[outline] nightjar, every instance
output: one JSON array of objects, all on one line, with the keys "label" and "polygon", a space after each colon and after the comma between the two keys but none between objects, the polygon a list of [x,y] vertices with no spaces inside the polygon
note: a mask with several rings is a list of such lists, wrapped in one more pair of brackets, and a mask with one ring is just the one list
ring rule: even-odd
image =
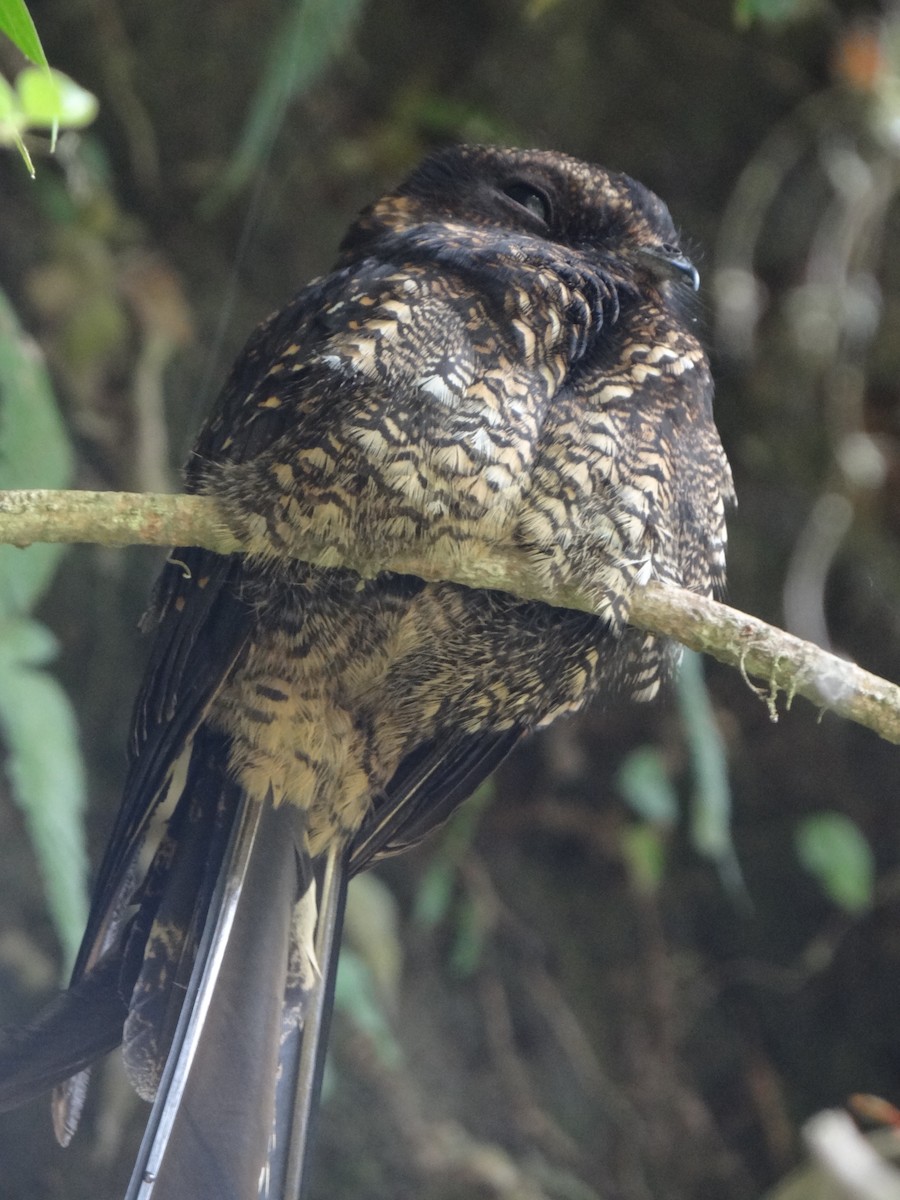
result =
[{"label": "nightjar", "polygon": [[[137,703],[123,803],[97,880],[89,924],[69,991],[30,1026],[0,1039],[0,1102],[8,1106],[65,1079],[54,1100],[57,1135],[66,1142],[78,1120],[90,1061],[122,1041],[128,1073],[141,1096],[158,1099],[128,1197],[239,1199],[297,1193],[346,878],[418,840],[448,816],[524,735],[598,696],[644,699],[655,695],[676,657],[668,643],[628,626],[629,597],[638,583],[664,579],[705,594],[722,586],[730,472],[712,419],[710,366],[694,331],[690,298],[698,280],[661,200],[633,180],[557,153],[463,146],[438,151],[352,224],[331,273],[312,282],[253,334],[234,367],[186,465],[187,490],[211,495],[249,553],[229,556],[179,547],[164,567],[147,621],[155,642]],[[362,549],[372,563],[396,554],[461,562],[514,548],[527,556],[536,580],[579,587],[596,600],[595,616],[491,592],[385,572],[362,578],[341,564]],[[301,532],[312,528],[324,553],[315,567],[294,556]]]}]

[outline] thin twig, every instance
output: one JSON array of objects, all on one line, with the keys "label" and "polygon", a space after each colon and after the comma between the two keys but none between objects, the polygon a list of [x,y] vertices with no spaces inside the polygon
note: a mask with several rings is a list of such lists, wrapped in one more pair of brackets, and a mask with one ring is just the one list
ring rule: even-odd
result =
[{"label": "thin twig", "polygon": [[[870,728],[889,741],[900,743],[900,688],[836,656],[735,609],[671,586],[653,583],[637,590],[631,601],[629,622],[638,628],[668,636],[759,679],[773,719],[777,718],[775,704],[779,691],[786,694],[788,707],[797,693],[823,709]],[[87,542],[108,545],[197,545],[223,554],[241,551],[241,542],[229,531],[213,499],[199,496],[31,490],[0,492],[0,542],[23,546],[35,542]],[[536,580],[526,553],[493,547],[470,559],[442,564],[430,553],[427,562],[412,555],[374,561],[361,546],[346,566],[369,578],[383,569],[418,576],[430,581],[446,580],[472,587],[503,590],[524,598],[590,612],[590,600],[573,588],[554,592]],[[315,563],[333,553],[315,528],[310,528],[309,561]]]}]

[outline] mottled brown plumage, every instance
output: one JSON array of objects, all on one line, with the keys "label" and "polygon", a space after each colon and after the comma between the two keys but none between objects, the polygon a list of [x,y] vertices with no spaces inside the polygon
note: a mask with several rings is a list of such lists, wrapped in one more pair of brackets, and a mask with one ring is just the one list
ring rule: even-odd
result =
[{"label": "mottled brown plumage", "polygon": [[[275,816],[258,900],[245,919],[279,926],[255,979],[225,970],[232,1008],[246,1007],[219,1040],[248,1042],[258,1091],[225,1120],[201,1112],[238,1077],[221,1053],[206,1071],[207,1095],[190,1101],[206,1123],[202,1152],[225,1168],[214,1194],[247,1200],[265,1159],[285,980],[291,997],[287,1025],[297,1024],[318,971],[311,949],[316,871],[331,847],[350,872],[417,841],[452,810],[523,734],[583,705],[597,693],[642,699],[655,695],[673,660],[671,647],[626,625],[634,584],[660,578],[706,593],[722,584],[729,471],[712,421],[709,365],[694,332],[688,295],[693,277],[663,203],[638,183],[559,154],[472,147],[442,151],[360,216],[347,235],[334,272],[314,282],[256,331],[236,365],[187,465],[188,488],[216,496],[229,525],[252,549],[245,559],[180,548],[163,571],[149,623],[157,629],[151,663],[136,709],[131,765],[121,812],[101,872],[72,994],[100,989],[114,959],[122,999],[55,1073],[63,1077],[124,1032],[126,1063],[142,1095],[154,1093],[187,982],[241,793]],[[480,556],[510,545],[528,553],[536,578],[588,588],[601,614],[593,617],[493,593],[387,574],[363,581],[340,566],[344,552],[361,544],[377,552]],[[333,551],[334,568],[307,567],[291,553],[309,522]],[[178,1183],[197,1147],[174,1151],[164,1199],[193,1193]],[[56,1109],[64,1137],[76,1119],[80,1087],[68,1087]]]}]

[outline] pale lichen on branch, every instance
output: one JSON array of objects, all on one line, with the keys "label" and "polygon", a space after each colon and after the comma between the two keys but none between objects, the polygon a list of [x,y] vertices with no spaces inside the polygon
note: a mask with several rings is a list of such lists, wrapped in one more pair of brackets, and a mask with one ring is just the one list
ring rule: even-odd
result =
[{"label": "pale lichen on branch", "polygon": [[[900,742],[900,690],[897,686],[811,644],[726,605],[668,585],[651,584],[638,590],[632,599],[629,619],[634,626],[667,636],[764,681],[767,691],[786,693],[789,702],[798,693],[817,706],[866,726],[891,742]],[[213,498],[197,496],[76,491],[28,490],[0,492],[0,543],[26,545],[35,542],[95,543],[109,546],[142,545],[195,545],[220,553],[240,552],[241,544],[227,528]],[[497,589],[555,605],[591,611],[590,600],[571,591],[559,595],[539,586],[524,553],[496,551],[440,566],[430,557],[427,565],[411,556],[374,562],[361,546],[355,558],[343,564],[369,577],[383,569],[481,588]],[[309,562],[324,556],[322,534],[310,528]]]}]

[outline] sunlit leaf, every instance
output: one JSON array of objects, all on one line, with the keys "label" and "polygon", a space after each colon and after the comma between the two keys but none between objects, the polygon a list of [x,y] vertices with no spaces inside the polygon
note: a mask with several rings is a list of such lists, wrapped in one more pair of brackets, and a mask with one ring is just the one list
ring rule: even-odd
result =
[{"label": "sunlit leaf", "polygon": [[79,128],[89,124],[97,116],[98,102],[95,96],[58,70],[44,71],[35,68],[25,68],[16,79],[16,87],[23,115],[28,126],[37,127],[50,127],[57,123],[62,127]]},{"label": "sunlit leaf", "polygon": [[38,65],[47,67],[47,60],[34,24],[29,12],[23,0],[0,0],[0,31],[8,37],[26,57]]},{"label": "sunlit leaf", "polygon": [[18,111],[18,101],[15,92],[8,82],[0,75],[0,125],[15,118]]},{"label": "sunlit leaf", "polygon": [[11,122],[0,123],[0,147],[11,142],[17,149],[23,161],[29,175],[33,180],[36,176],[34,164],[29,151],[16,125]]},{"label": "sunlit leaf", "polygon": [[874,864],[871,848],[856,824],[846,815],[833,812],[822,812],[806,818],[798,825],[795,836],[798,855],[805,868],[814,876],[832,901],[848,912],[855,914],[865,911],[872,903],[874,883]]},{"label": "sunlit leaf", "polygon": [[14,145],[18,150],[31,177],[35,176],[34,166],[29,152],[22,138],[21,130],[24,125],[24,120],[16,93],[4,79],[0,76],[0,147]]}]

